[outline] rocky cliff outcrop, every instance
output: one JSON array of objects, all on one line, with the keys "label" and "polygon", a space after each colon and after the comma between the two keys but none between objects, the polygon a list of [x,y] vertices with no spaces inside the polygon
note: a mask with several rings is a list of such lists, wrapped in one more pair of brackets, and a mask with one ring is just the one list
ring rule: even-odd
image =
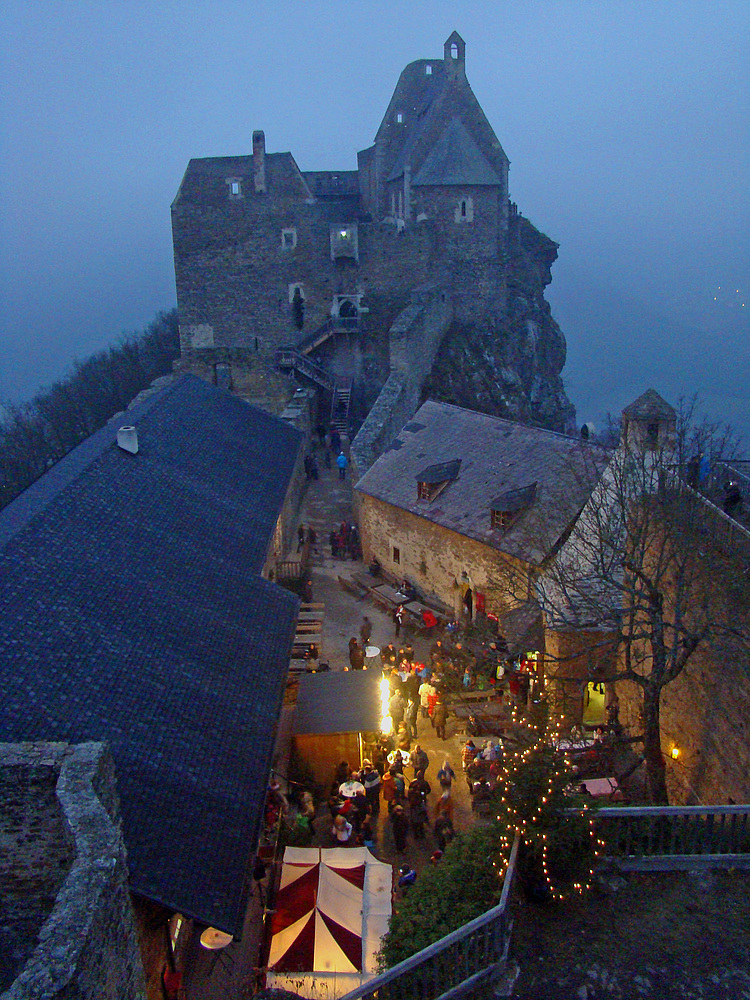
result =
[{"label": "rocky cliff outcrop", "polygon": [[477,328],[457,321],[445,336],[436,361],[423,387],[423,399],[430,398],[561,432],[575,432],[575,409],[568,399],[560,375],[566,360],[566,344],[564,335],[552,316],[543,292],[551,280],[551,267],[557,256],[557,244],[539,231],[524,217],[514,212],[509,221],[507,276],[507,310],[505,319],[494,327]]}]

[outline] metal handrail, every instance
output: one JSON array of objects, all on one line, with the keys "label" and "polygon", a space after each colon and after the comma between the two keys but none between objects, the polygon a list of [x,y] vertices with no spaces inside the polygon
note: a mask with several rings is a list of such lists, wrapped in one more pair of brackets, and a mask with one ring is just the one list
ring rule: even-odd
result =
[{"label": "metal handrail", "polygon": [[686,806],[610,807],[597,808],[594,813],[597,830],[604,843],[606,856],[614,862],[668,869],[682,866],[688,860],[722,866],[734,866],[740,858],[744,867],[750,865],[750,805],[730,805],[726,806]]},{"label": "metal handrail", "polygon": [[[520,836],[516,833],[504,879],[500,901],[495,907],[372,979],[365,984],[344,995],[340,1000],[406,1000],[413,995],[423,1000],[438,1000],[442,997],[458,996],[460,987],[470,981],[474,985],[498,970],[499,963],[504,960],[510,935],[510,920],[507,912],[515,873]],[[483,945],[485,958],[489,954],[493,960],[485,963],[484,967],[472,970],[470,974],[462,975],[468,970],[464,962],[454,967],[456,982],[449,982],[444,969],[436,978],[435,973],[436,960],[447,951],[457,945],[465,944],[467,953],[472,953],[471,942],[479,938],[481,954]],[[419,974],[420,969],[425,969],[425,980],[419,983],[415,994],[410,993],[404,978]],[[492,934],[498,924],[500,931],[499,939]]]}]

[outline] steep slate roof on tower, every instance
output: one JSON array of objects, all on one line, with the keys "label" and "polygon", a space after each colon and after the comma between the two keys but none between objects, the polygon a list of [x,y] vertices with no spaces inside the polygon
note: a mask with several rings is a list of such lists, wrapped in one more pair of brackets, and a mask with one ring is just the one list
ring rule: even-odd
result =
[{"label": "steep slate roof on tower", "polygon": [[[276,722],[284,687],[298,604],[296,597],[259,576],[300,448],[301,435],[283,422],[198,379],[186,375],[136,406],[85,441],[0,513],[0,740],[107,741],[116,761],[132,890],[234,934],[241,928],[245,869],[259,834]],[[116,445],[116,428],[127,423],[137,426],[140,450],[134,456]]]},{"label": "steep slate roof on tower", "polygon": [[[357,483],[356,490],[527,562],[538,564],[546,559],[585,505],[608,459],[604,450],[581,440],[447,404],[427,400],[403,429],[389,448]],[[418,500],[415,478],[427,463],[462,457],[458,478],[448,484],[434,501]],[[506,530],[492,527],[491,510],[494,500],[510,491],[528,488],[529,505]]]},{"label": "steep slate roof on tower", "polygon": [[676,416],[676,410],[654,389],[648,389],[622,411],[622,416],[629,420],[666,419],[674,420]]},{"label": "steep slate roof on tower", "polygon": [[481,185],[485,186],[502,185],[502,180],[483,155],[475,141],[459,119],[453,118],[426,158],[412,182],[413,186]]}]

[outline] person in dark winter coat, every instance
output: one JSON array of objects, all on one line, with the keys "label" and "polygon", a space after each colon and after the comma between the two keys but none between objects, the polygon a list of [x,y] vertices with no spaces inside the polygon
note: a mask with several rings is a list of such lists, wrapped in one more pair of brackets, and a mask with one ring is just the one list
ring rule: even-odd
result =
[{"label": "person in dark winter coat", "polygon": [[363,669],[364,663],[364,651],[357,641],[356,637],[352,637],[349,642],[349,659],[352,670],[359,670]]},{"label": "person in dark winter coat", "polygon": [[363,769],[360,776],[360,780],[365,788],[365,793],[373,816],[377,815],[380,810],[380,792],[381,780],[380,775],[369,760],[364,760]]},{"label": "person in dark winter coat", "polygon": [[442,694],[438,693],[432,717],[436,734],[439,738],[444,740],[446,737],[447,707],[443,699]]},{"label": "person in dark winter coat", "polygon": [[370,640],[372,633],[372,622],[366,614],[360,627],[360,635],[363,645],[367,646]]},{"label": "person in dark winter coat", "polygon": [[444,852],[448,843],[454,838],[455,834],[453,824],[451,819],[442,812],[435,821],[433,829],[439,849]]},{"label": "person in dark winter coat", "polygon": [[404,609],[402,605],[399,605],[394,612],[394,616],[395,636],[397,639],[399,637],[404,615]]},{"label": "person in dark winter coat", "polygon": [[422,778],[429,765],[429,758],[426,752],[417,744],[411,754],[411,762],[414,768],[414,773],[416,778],[418,772],[422,771]]},{"label": "person in dark winter coat", "polygon": [[401,853],[405,850],[409,825],[409,820],[402,806],[397,804],[391,813],[391,820],[393,837],[397,852]]}]

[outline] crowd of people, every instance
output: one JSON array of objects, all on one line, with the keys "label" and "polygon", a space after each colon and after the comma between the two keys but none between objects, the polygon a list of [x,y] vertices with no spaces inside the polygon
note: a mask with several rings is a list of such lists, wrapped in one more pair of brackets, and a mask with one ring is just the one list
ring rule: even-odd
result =
[{"label": "crowd of people", "polygon": [[375,746],[374,761],[366,758],[360,770],[353,770],[345,760],[340,763],[333,778],[328,804],[331,817],[331,836],[338,845],[352,844],[363,845],[375,850],[373,819],[379,816],[382,801],[387,809],[392,838],[397,853],[405,852],[410,834],[416,840],[424,840],[429,829],[434,836],[438,851],[443,852],[455,834],[453,823],[454,815],[452,788],[456,775],[447,758],[436,774],[437,787],[432,801],[433,788],[425,776],[430,763],[427,753],[417,744],[410,753],[398,750],[388,750],[389,740],[383,739]]},{"label": "crowd of people", "polygon": [[350,559],[356,561],[362,559],[362,548],[358,528],[353,522],[343,521],[339,526],[332,529],[329,534],[329,543],[332,557],[343,560]]}]

